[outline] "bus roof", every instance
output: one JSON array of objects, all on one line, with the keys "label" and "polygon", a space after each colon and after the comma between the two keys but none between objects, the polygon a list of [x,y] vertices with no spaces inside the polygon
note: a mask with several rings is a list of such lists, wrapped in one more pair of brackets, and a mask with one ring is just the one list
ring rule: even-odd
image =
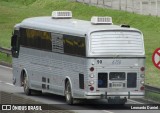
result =
[{"label": "bus roof", "polygon": [[136,31],[140,32],[139,30],[132,28],[127,28],[116,25],[94,25],[89,21],[74,19],[53,19],[53,18],[49,16],[47,17],[37,17],[29,18],[24,20],[19,24],[15,27],[18,27],[34,29],[45,31],[54,32],[52,31],[59,33],[70,34],[79,36],[83,36],[87,34],[95,31],[108,30],[123,30]]}]

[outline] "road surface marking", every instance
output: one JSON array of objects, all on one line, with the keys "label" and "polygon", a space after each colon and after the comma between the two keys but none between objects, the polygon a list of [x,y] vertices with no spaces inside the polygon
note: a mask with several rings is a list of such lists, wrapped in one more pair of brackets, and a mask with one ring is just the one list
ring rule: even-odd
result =
[{"label": "road surface marking", "polygon": [[16,86],[11,83],[9,83],[1,81],[0,82],[0,83],[12,86]]},{"label": "road surface marking", "polygon": [[101,110],[104,112],[109,113],[115,113],[110,111],[105,110]]},{"label": "road surface marking", "polygon": [[11,83],[5,83],[5,84],[13,86],[16,86]]},{"label": "road surface marking", "polygon": [[136,101],[128,99],[128,100],[137,104],[145,104],[143,103]]}]

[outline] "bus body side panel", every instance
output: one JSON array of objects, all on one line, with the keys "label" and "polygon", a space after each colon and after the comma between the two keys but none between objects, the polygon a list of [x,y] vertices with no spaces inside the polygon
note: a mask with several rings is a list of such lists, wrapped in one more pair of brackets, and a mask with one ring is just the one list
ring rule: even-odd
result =
[{"label": "bus body side panel", "polygon": [[[72,84],[73,96],[76,98],[84,98],[84,92],[87,88],[85,82],[86,84],[88,79],[87,68],[87,60],[86,58],[73,56],[56,53],[39,50],[31,49],[24,47],[20,47],[20,49],[19,58],[13,60],[13,74],[16,78],[16,85],[20,85],[21,71],[25,68],[27,71],[27,75],[29,78],[29,87],[32,89],[38,90],[42,90],[43,92],[47,92],[62,95],[64,95],[64,89],[66,76],[70,77],[71,83]],[[81,75],[83,75],[84,83],[84,87],[80,88],[79,77]]]}]

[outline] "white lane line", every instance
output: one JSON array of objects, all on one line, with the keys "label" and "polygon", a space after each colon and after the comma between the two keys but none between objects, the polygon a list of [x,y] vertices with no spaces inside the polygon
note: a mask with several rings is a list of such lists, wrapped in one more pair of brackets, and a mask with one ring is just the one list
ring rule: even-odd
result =
[{"label": "white lane line", "polygon": [[16,86],[11,83],[4,83],[11,86]]},{"label": "white lane line", "polygon": [[136,101],[128,99],[130,101],[137,104],[145,104],[137,101]]},{"label": "white lane line", "polygon": [[[128,99],[129,101],[137,104],[145,104],[137,101],[136,101]],[[103,112],[108,113],[115,113],[110,111],[105,110],[102,110]]]},{"label": "white lane line", "polygon": [[12,70],[12,68],[10,67],[5,66],[1,65],[0,66],[0,67]]},{"label": "white lane line", "polygon": [[9,83],[1,81],[0,82],[0,83],[12,86],[16,86],[11,83]]},{"label": "white lane line", "polygon": [[105,110],[102,110],[103,112],[108,113],[115,113],[110,111]]}]

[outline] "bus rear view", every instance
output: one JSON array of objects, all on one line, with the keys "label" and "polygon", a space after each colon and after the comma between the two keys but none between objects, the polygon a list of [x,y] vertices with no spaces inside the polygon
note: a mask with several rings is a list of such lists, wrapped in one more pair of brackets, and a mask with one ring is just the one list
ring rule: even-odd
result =
[{"label": "bus rear view", "polygon": [[89,79],[89,83],[91,83],[89,90],[93,92],[92,93],[88,93],[86,94],[88,98],[95,98],[97,95],[97,98],[101,97],[102,98],[107,98],[109,103],[124,103],[128,100],[126,99],[137,98],[142,98],[144,95],[144,86],[145,56],[144,47],[143,34],[139,31],[135,29],[130,29],[130,26],[126,25],[122,25],[118,29],[113,26],[108,30],[104,30],[94,31],[88,34],[88,56],[90,59],[89,65],[90,69],[89,74],[90,78]]}]

